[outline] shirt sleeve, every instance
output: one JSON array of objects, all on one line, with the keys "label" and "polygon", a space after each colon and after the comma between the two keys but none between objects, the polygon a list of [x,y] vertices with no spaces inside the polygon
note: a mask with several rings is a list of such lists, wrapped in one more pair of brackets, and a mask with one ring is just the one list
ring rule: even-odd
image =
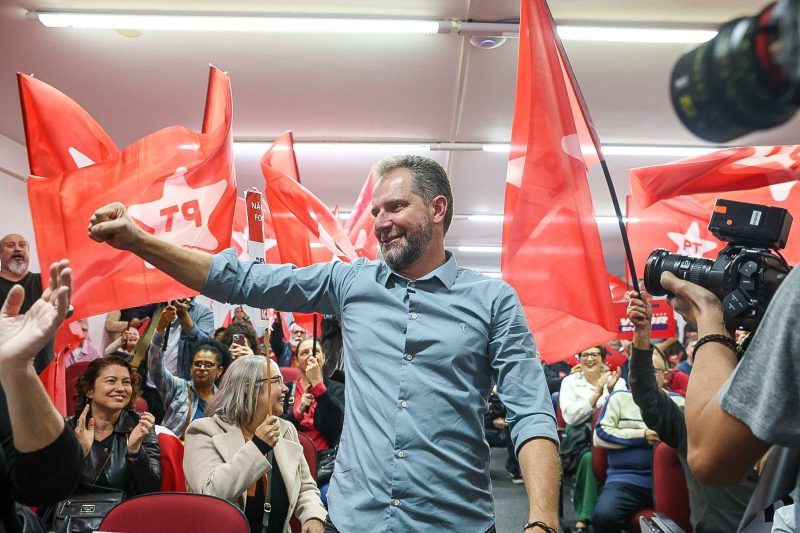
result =
[{"label": "shirt sleeve", "polygon": [[[800,395],[800,330],[797,326],[797,319],[800,315],[800,274],[796,267],[784,281],[772,301],[750,345],[741,361],[719,393],[719,399],[722,409],[748,426],[755,436],[763,441],[790,447],[800,447],[800,411],[797,407]],[[704,353],[701,349],[695,356],[702,358]]]},{"label": "shirt sleeve", "polygon": [[576,385],[578,373],[565,377],[561,385],[561,390],[559,396],[559,404],[564,420],[567,425],[574,426],[589,420],[592,415],[594,408],[585,397],[580,394]]},{"label": "shirt sleeve", "polygon": [[507,419],[515,449],[518,454],[521,444],[532,438],[546,438],[558,443],[555,415],[541,363],[536,354],[534,339],[528,327],[523,309],[514,291],[509,285],[504,285],[503,289],[494,302],[491,335],[489,345],[490,359],[500,398],[507,409]]},{"label": "shirt sleeve", "polygon": [[345,294],[355,274],[364,264],[364,260],[360,258],[350,264],[340,261],[315,264],[301,269],[290,264],[273,265],[254,262],[242,262],[238,260],[233,248],[213,256],[210,270],[202,293],[212,299],[229,303],[243,303],[258,308],[272,308],[283,311],[332,314],[341,314],[341,296]]}]

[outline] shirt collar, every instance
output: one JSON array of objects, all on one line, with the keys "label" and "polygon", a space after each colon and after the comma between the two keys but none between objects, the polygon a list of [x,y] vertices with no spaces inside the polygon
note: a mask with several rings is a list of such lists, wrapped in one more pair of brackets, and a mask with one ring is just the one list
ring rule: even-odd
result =
[{"label": "shirt collar", "polygon": [[[457,262],[453,253],[446,250],[445,255],[446,259],[445,263],[426,275],[419,278],[415,281],[424,281],[435,278],[439,279],[446,288],[451,289],[457,277],[459,268]],[[395,276],[403,280],[409,281],[408,279],[394,271],[383,261],[383,270],[378,279],[382,285],[386,286],[391,277]]]}]

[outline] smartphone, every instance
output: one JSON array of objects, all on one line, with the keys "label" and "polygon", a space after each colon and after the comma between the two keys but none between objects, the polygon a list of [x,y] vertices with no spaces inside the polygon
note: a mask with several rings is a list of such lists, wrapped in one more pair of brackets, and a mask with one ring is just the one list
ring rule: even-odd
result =
[{"label": "smartphone", "polygon": [[232,338],[233,339],[233,343],[243,346],[247,346],[247,340],[245,334],[235,333]]}]

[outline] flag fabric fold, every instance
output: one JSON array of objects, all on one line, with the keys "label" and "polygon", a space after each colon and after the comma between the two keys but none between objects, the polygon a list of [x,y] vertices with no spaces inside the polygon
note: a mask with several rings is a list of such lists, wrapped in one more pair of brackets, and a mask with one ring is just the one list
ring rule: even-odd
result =
[{"label": "flag fabric fold", "polygon": [[[283,215],[290,213],[328,249],[341,260],[350,261],[358,256],[341,224],[333,215],[328,207],[307,189],[300,184],[294,160],[293,142],[291,132],[284,132],[262,158],[261,167],[266,183],[267,200],[273,217],[273,224],[277,237],[282,262],[292,262],[297,266],[306,266],[311,263],[310,242],[308,260],[298,251],[286,249],[299,247],[297,232],[283,233],[292,224]],[[297,255],[305,264],[288,261],[286,255],[291,257]],[[281,216],[281,223],[277,221],[279,212]],[[288,166],[290,172],[283,171]]]},{"label": "flag fabric fold", "polygon": [[374,232],[374,224],[375,220],[371,213],[371,203],[375,180],[375,169],[372,167],[360,191],[356,201],[352,209],[350,218],[346,221],[345,229],[352,244],[359,256],[373,260],[377,259],[378,242]]},{"label": "flag fabric fold", "polygon": [[[211,66],[203,126],[200,133],[181,126],[171,126],[141,138],[115,155],[104,157],[100,151],[91,153],[98,158],[91,164],[77,168],[66,164],[47,167],[52,174],[43,176],[32,175],[28,181],[28,196],[32,214],[40,264],[45,265],[62,258],[70,259],[73,275],[75,318],[191,295],[192,291],[133,255],[93,241],[86,234],[87,221],[96,209],[110,202],[123,202],[136,222],[145,230],[173,243],[214,253],[230,246],[236,194],[236,184],[233,163],[231,124],[232,107],[230,81],[224,73]],[[57,132],[65,130],[82,139],[98,133],[84,121],[66,125],[60,117],[88,115],[72,100],[51,88],[39,91],[36,86],[20,84],[24,95],[23,116],[32,169],[45,168],[44,157],[31,146],[37,139],[63,137],[69,145],[69,135]],[[51,116],[41,116],[27,112],[32,108],[51,109]],[[100,135],[96,143],[105,142]]]},{"label": "flag fabric fold", "polygon": [[502,263],[503,278],[515,288],[522,304],[542,358],[546,362],[562,360],[589,346],[599,344],[616,336],[616,321],[612,307],[607,274],[587,181],[588,166],[600,159],[599,144],[545,2],[541,0],[523,0],[521,9],[520,42],[515,110],[506,186]]},{"label": "flag fabric fold", "polygon": [[800,145],[782,146],[731,147],[696,157],[687,158],[668,164],[635,168],[630,170],[631,190],[634,199],[640,208],[645,208],[660,200],[683,195],[748,190],[800,180]]},{"label": "flag fabric fold", "polygon": [[64,348],[61,352],[56,352],[55,356],[48,365],[39,375],[40,380],[57,411],[65,418],[67,415],[66,405],[67,400],[65,374],[65,359],[69,353],[68,349]]}]

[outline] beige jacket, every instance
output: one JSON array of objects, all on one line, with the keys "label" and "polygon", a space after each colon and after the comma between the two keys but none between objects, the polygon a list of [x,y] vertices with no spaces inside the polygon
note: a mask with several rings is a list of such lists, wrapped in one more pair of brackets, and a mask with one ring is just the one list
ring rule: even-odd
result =
[{"label": "beige jacket", "polygon": [[[216,416],[198,419],[189,424],[185,439],[184,467],[187,489],[191,492],[211,495],[226,499],[244,510],[247,488],[272,468],[266,458],[251,441],[245,442],[241,429],[225,422]],[[289,519],[295,514],[302,524],[313,517],[324,522],[328,514],[321,502],[319,490],[311,475],[294,427],[290,422],[280,419],[281,436],[273,451],[280,470],[289,499],[289,511],[283,529],[284,533],[290,533]]]}]

